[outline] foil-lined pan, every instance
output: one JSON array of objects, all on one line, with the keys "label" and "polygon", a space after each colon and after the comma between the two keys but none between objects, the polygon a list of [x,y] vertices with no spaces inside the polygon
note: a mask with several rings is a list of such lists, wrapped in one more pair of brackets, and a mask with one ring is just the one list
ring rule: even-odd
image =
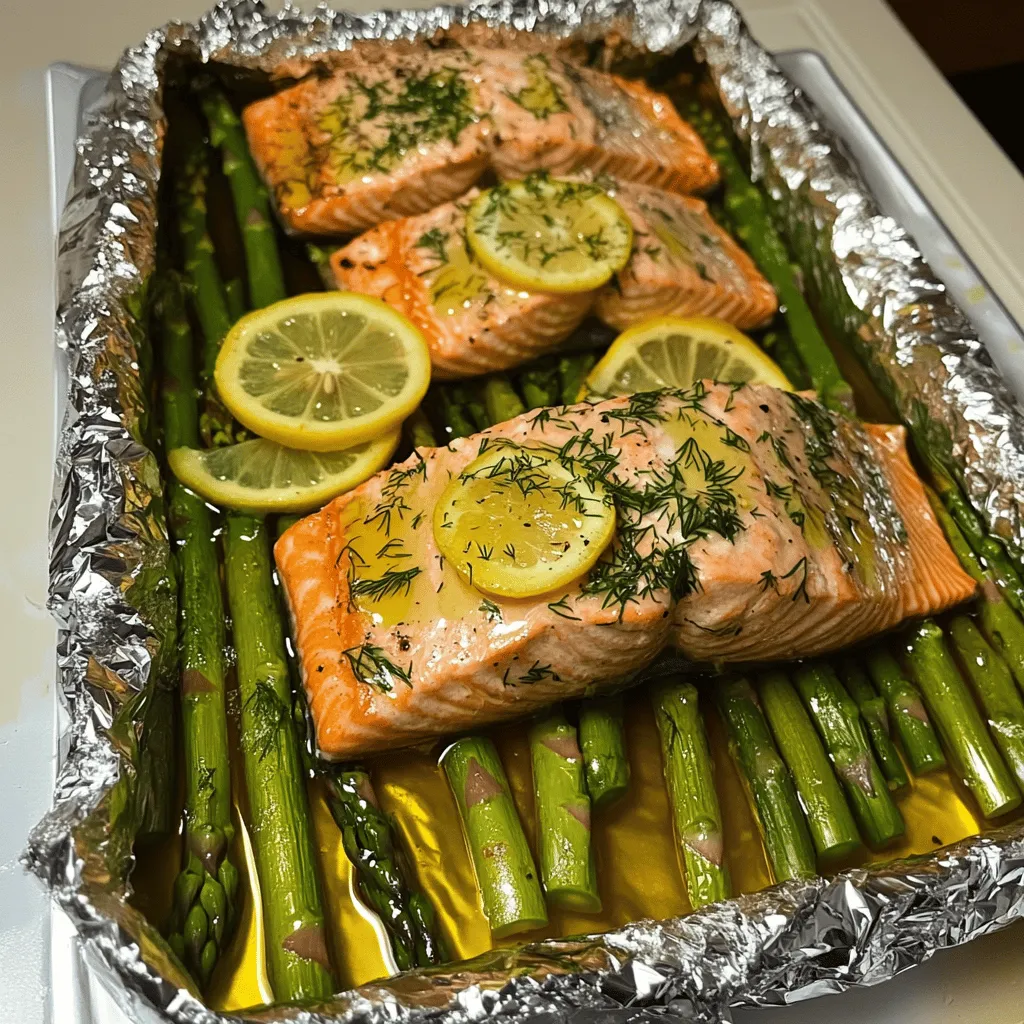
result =
[{"label": "foil-lined pan", "polygon": [[85,126],[60,236],[57,340],[68,356],[70,386],[58,453],[51,519],[51,607],[59,623],[58,673],[67,719],[53,809],[31,834],[24,862],[44,880],[79,932],[85,958],[117,992],[129,1016],[146,1008],[178,1022],[363,1020],[367,1021],[563,1018],[585,1009],[597,1020],[621,1021],[668,1013],[679,1019],[710,1022],[728,1018],[728,1006],[778,1004],[885,980],[935,953],[1005,925],[1024,909],[1024,824],[961,842],[931,855],[809,882],[790,882],[668,921],[641,921],[604,935],[498,950],[468,962],[364,985],[317,1007],[274,1007],[227,1017],[204,1007],[158,932],[126,900],[132,842],[154,828],[153,781],[165,761],[149,727],[173,688],[174,585],[158,464],[150,450],[150,360],[143,314],[146,285],[154,266],[157,198],[163,133],[162,83],[170,54],[274,74],[293,74],[362,39],[413,39],[451,30],[505,36],[520,32],[567,41],[615,40],[615,47],[665,54],[692,43],[707,64],[738,134],[750,147],[752,168],[776,200],[779,220],[806,274],[837,314],[833,328],[854,346],[879,387],[934,458],[960,481],[987,526],[1017,553],[1024,552],[1024,415],[974,333],[900,226],[881,214],[840,145],[724,0],[509,0],[359,16],[328,11],[270,13],[253,0],[238,0],[213,9],[196,24],[170,23],[124,53]]}]

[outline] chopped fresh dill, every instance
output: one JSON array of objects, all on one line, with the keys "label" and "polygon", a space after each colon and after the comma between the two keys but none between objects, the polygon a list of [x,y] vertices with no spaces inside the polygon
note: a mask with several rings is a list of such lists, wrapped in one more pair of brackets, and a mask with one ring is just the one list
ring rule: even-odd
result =
[{"label": "chopped fresh dill", "polygon": [[486,617],[489,621],[495,621],[499,622],[504,621],[500,607],[490,600],[485,598],[481,603],[478,610],[484,613]]}]

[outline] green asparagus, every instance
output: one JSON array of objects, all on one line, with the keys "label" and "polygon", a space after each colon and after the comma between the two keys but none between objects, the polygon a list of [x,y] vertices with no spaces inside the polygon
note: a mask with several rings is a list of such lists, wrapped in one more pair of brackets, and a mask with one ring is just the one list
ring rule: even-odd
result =
[{"label": "green asparagus", "polygon": [[555,709],[534,723],[529,734],[535,798],[538,816],[540,861],[543,885],[548,901],[554,905],[587,913],[597,913],[602,909],[597,884],[595,856],[591,839],[591,801],[585,785],[583,761],[575,729],[561,711]]},{"label": "green asparagus", "polygon": [[579,737],[583,758],[587,788],[595,811],[611,805],[623,796],[628,789],[630,780],[630,767],[626,751],[623,698],[619,694],[585,700],[581,703],[579,713]]},{"label": "green asparagus", "polygon": [[527,409],[536,409],[558,404],[560,395],[560,384],[557,364],[549,359],[521,371],[519,378],[520,389]]},{"label": "green asparagus", "polygon": [[1021,794],[993,742],[970,692],[946,647],[941,628],[933,620],[927,620],[909,631],[906,648],[906,664],[923,695],[928,711],[951,758],[954,769],[974,795],[984,817],[989,818],[1009,812],[1021,803]]},{"label": "green asparagus", "polygon": [[782,370],[796,390],[804,390],[812,385],[804,364],[788,330],[774,329],[765,332],[761,340],[761,345]]},{"label": "green asparagus", "polygon": [[[205,503],[172,477],[168,481],[169,523],[176,546],[180,588],[181,708],[185,774],[185,839],[183,865],[175,883],[170,943],[203,988],[208,984],[212,969],[231,936],[237,917],[238,871],[229,856],[234,830],[231,807],[230,755],[227,728],[224,654],[226,640],[217,551],[211,512]],[[193,340],[178,281],[172,277],[165,282],[159,299],[163,346],[163,378],[161,390],[166,448],[198,445],[199,414],[193,360]]]},{"label": "green asparagus", "polygon": [[547,913],[536,868],[513,801],[498,753],[491,741],[480,737],[468,737],[455,742],[443,754],[442,763],[460,811],[483,902],[483,908],[495,939],[545,926]]},{"label": "green asparagus", "polygon": [[419,407],[405,422],[405,431],[413,447],[435,447],[437,443],[433,429],[426,415]]},{"label": "green asparagus", "polygon": [[878,762],[891,790],[900,790],[909,784],[908,776],[891,737],[885,702],[874,688],[863,667],[854,659],[846,658],[837,667],[842,681],[847,691],[857,704],[866,727]]},{"label": "green asparagus", "polygon": [[486,426],[501,423],[514,418],[524,412],[526,408],[507,377],[503,375],[493,375],[484,383],[483,394],[487,421]]},{"label": "green asparagus", "polygon": [[201,80],[198,86],[200,102],[208,123],[211,143],[221,151],[223,169],[229,183],[244,247],[251,304],[253,308],[261,308],[286,298],[286,293],[268,193],[250,155],[244,129],[227,96],[211,81]]},{"label": "green asparagus", "polygon": [[558,363],[559,385],[559,400],[561,404],[568,405],[573,404],[579,401],[581,391],[590,371],[597,361],[597,355],[592,352],[580,352],[573,354],[567,354],[560,357]]},{"label": "green asparagus", "polygon": [[972,684],[987,718],[997,746],[1020,787],[1024,790],[1024,702],[1007,665],[991,647],[971,620],[963,615],[954,618],[949,624],[949,637],[960,664]]},{"label": "green asparagus", "polygon": [[817,728],[842,784],[864,839],[873,849],[882,849],[904,834],[905,828],[903,818],[893,802],[883,776],[875,760],[858,708],[829,666],[822,662],[802,664],[794,670],[794,682]]},{"label": "green asparagus", "polygon": [[876,687],[885,700],[891,721],[907,756],[912,772],[918,776],[944,767],[946,760],[919,691],[905,676],[899,662],[885,647],[878,645],[868,649],[865,654],[865,662]]},{"label": "green asparagus", "polygon": [[725,862],[721,812],[713,776],[713,767],[695,686],[685,682],[657,684],[652,690],[652,700],[661,742],[663,767],[677,842],[682,857],[689,900],[693,909],[728,898],[731,894],[729,875]]},{"label": "green asparagus", "polygon": [[758,681],[758,691],[764,712],[784,760],[789,768],[806,815],[809,828],[818,856],[824,860],[836,860],[861,848],[861,840],[848,803],[816,730],[796,690],[783,672],[773,671],[763,674]]},{"label": "green asparagus", "polygon": [[238,321],[245,313],[245,305],[244,286],[240,278],[232,278],[224,283],[224,291],[229,315],[233,323]]}]

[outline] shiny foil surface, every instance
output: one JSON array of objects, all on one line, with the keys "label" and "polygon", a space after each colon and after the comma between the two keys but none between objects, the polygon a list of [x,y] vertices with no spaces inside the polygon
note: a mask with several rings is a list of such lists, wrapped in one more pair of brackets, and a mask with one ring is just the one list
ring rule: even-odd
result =
[{"label": "shiny foil surface", "polygon": [[[66,714],[54,808],[31,835],[25,861],[48,885],[79,931],[88,963],[105,975],[131,1017],[150,1007],[177,1022],[356,1020],[379,1024],[429,1016],[451,1021],[566,1017],[583,1008],[600,1021],[625,1021],[665,1012],[681,1020],[721,1021],[732,1004],[776,1004],[884,980],[947,947],[1000,927],[1021,914],[1024,825],[977,835],[979,825],[948,777],[925,777],[901,803],[908,830],[896,862],[846,868],[832,877],[756,891],[769,878],[753,821],[720,737],[713,739],[729,832],[738,839],[730,866],[743,896],[689,915],[671,841],[650,718],[642,692],[629,713],[638,797],[628,814],[613,809],[595,831],[602,870],[603,917],[553,916],[551,932],[599,933],[577,939],[545,938],[491,951],[462,843],[452,850],[455,819],[441,814],[443,782],[430,759],[405,753],[373,766],[384,805],[396,811],[418,858],[421,881],[438,904],[452,954],[470,960],[373,982],[389,968],[378,927],[362,908],[326,809],[314,788],[313,807],[341,974],[354,988],[320,1007],[243,1009],[266,998],[259,956],[260,923],[250,898],[235,942],[204,1007],[150,920],[177,865],[176,843],[144,851],[129,886],[132,842],[153,825],[152,775],[162,763],[149,726],[173,685],[174,586],[157,461],[150,451],[150,355],[142,322],[146,284],[153,269],[163,120],[161,93],[167,53],[293,76],[361,38],[401,39],[458,30],[506,36],[521,31],[574,41],[614,38],[619,48],[669,52],[693,41],[707,62],[740,137],[750,144],[754,174],[765,180],[805,274],[844,316],[832,329],[850,339],[905,423],[926,434],[948,468],[956,467],[979,513],[1010,546],[1024,550],[1019,483],[1024,480],[1024,418],[970,328],[900,227],[881,214],[815,112],[748,34],[731,5],[715,0],[515,0],[360,16],[329,12],[272,14],[251,0],[217,6],[196,25],[170,24],[124,54],[86,125],[60,235],[58,341],[68,356],[70,387],[58,454],[51,520],[51,606],[60,624],[58,670]],[[522,733],[511,729],[500,745],[524,820],[533,821]]]}]

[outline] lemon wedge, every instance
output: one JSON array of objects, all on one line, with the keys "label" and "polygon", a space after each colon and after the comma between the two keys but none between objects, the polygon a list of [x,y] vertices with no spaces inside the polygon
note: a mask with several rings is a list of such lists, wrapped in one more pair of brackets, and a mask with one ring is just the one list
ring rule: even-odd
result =
[{"label": "lemon wedge", "polygon": [[592,567],[613,538],[616,512],[601,482],[588,478],[575,464],[562,462],[553,451],[505,442],[492,444],[449,483],[434,510],[433,532],[440,551],[476,589],[502,596],[519,599],[549,592],[580,577]]},{"label": "lemon wedge", "polygon": [[295,296],[254,312],[238,321],[225,338],[215,368],[215,380],[221,399],[237,420],[256,434],[295,449],[336,452],[390,433],[420,403],[431,378],[428,346],[416,326],[378,299],[347,292],[328,292]]},{"label": "lemon wedge", "polygon": [[633,227],[621,207],[595,184],[555,180],[544,174],[534,174],[521,181],[509,181],[485,191],[473,201],[467,213],[467,240],[478,259],[492,274],[518,288],[557,293],[586,292],[600,287],[628,262],[632,247]]},{"label": "lemon wedge", "polygon": [[331,499],[363,482],[388,463],[399,441],[400,431],[393,431],[377,439],[343,451],[322,453],[290,449],[263,438],[217,449],[177,448],[168,453],[169,466],[179,480],[202,497],[219,506],[252,513],[302,513],[319,509]]},{"label": "lemon wedge", "polygon": [[780,368],[749,338],[728,323],[714,318],[684,318],[664,316],[639,323],[620,334],[587,377],[584,390],[592,396],[608,397],[669,388],[688,388],[702,378],[728,383],[760,383],[791,390],[792,385]]}]

